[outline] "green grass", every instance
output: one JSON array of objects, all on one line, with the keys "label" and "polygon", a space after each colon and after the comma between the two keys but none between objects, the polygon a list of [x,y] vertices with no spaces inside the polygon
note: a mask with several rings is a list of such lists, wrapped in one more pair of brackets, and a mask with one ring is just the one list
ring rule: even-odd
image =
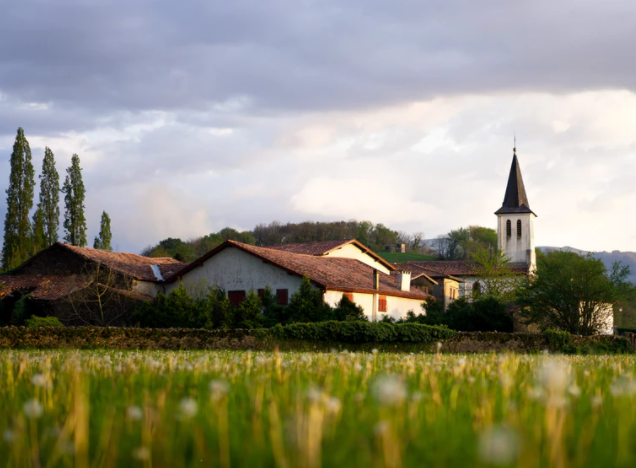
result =
[{"label": "green grass", "polygon": [[279,353],[220,351],[216,352],[94,351],[0,351],[0,459],[5,467],[254,467],[445,467],[449,466],[566,467],[634,466],[636,458],[633,442],[636,436],[636,359],[632,356],[464,355],[357,353]]},{"label": "green grass", "polygon": [[396,257],[397,259],[397,263],[403,263],[409,261],[427,261],[436,260],[436,258],[432,256],[428,255],[413,253],[400,253],[384,251],[380,251],[375,253],[385,260],[391,263],[396,263]]}]

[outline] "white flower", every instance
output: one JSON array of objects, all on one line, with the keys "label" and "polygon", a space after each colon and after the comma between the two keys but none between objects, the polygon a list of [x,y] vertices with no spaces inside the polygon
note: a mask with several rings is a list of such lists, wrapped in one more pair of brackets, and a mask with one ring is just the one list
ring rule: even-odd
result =
[{"label": "white flower", "polygon": [[33,374],[31,381],[34,386],[40,387],[44,387],[48,384],[47,383],[45,376],[42,374],[35,374],[34,376]]},{"label": "white flower", "polygon": [[372,351],[373,354],[377,354],[378,353],[378,349],[377,348],[373,348]]},{"label": "white flower", "polygon": [[221,380],[212,380],[209,385],[212,400],[217,401],[219,400],[229,393],[230,387],[229,383]]},{"label": "white flower", "polygon": [[595,408],[601,406],[603,402],[603,401],[602,397],[597,395],[597,396],[592,397],[590,400],[591,405]]},{"label": "white flower", "polygon": [[569,387],[568,388],[568,392],[571,396],[575,397],[579,397],[581,393],[581,389],[575,384],[573,384]]},{"label": "white flower", "polygon": [[143,416],[143,410],[139,407],[134,405],[130,405],[126,410],[126,417],[130,420],[135,421],[140,420]]},{"label": "white flower", "polygon": [[518,438],[515,432],[500,426],[494,426],[481,433],[479,440],[479,455],[481,460],[487,463],[495,465],[505,465],[514,462],[518,452]]},{"label": "white flower", "polygon": [[146,447],[139,447],[133,451],[133,457],[134,457],[140,460],[144,461],[149,459],[151,454],[150,450]]},{"label": "white flower", "polygon": [[188,397],[180,401],[179,407],[180,415],[185,418],[192,418],[197,414],[198,410],[198,406],[197,402],[193,399]]},{"label": "white flower", "polygon": [[544,388],[556,392],[563,392],[568,386],[569,382],[568,367],[561,361],[557,359],[549,359],[544,364],[540,372],[540,380],[543,384]]},{"label": "white flower", "polygon": [[438,341],[436,344],[436,347],[438,351],[442,348],[442,343]]},{"label": "white flower", "polygon": [[372,390],[376,399],[381,405],[392,406],[397,406],[403,402],[408,394],[405,386],[401,379],[395,376],[387,376],[383,376],[377,379],[373,385]]},{"label": "white flower", "polygon": [[339,413],[341,409],[342,405],[341,401],[337,398],[335,397],[330,397],[327,401],[325,406],[328,413]]},{"label": "white flower", "polygon": [[24,412],[27,417],[36,419],[40,417],[43,413],[43,408],[41,403],[37,400],[33,399],[25,403],[23,407]]}]

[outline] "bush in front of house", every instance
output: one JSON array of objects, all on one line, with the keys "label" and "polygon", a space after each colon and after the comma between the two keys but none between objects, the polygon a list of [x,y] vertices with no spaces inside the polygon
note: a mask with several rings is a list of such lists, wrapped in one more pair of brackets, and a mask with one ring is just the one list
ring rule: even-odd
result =
[{"label": "bush in front of house", "polygon": [[30,318],[25,321],[25,326],[32,329],[48,327],[64,327],[57,317],[46,316],[48,317],[31,316]]}]

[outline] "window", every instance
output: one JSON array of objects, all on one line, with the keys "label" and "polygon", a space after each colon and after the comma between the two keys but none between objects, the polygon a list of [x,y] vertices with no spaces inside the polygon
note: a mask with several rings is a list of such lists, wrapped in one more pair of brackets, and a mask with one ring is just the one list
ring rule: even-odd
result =
[{"label": "window", "polygon": [[228,297],[233,307],[238,307],[243,300],[244,300],[246,296],[246,292],[244,290],[241,290],[237,291],[228,291]]},{"label": "window", "polygon": [[509,220],[507,220],[506,223],[506,230],[507,236],[509,239],[512,235],[511,221]]},{"label": "window", "polygon": [[352,293],[345,293],[344,295],[349,301],[354,302],[354,298]]},{"label": "window", "polygon": [[288,289],[277,289],[276,292],[277,300],[278,304],[283,305],[287,305],[288,303]]},{"label": "window", "polygon": [[379,312],[387,312],[387,300],[386,296],[380,296],[379,299],[379,304],[378,308]]},{"label": "window", "polygon": [[257,292],[258,296],[262,301],[264,293],[265,290],[263,289],[258,289]]},{"label": "window", "polygon": [[520,238],[522,237],[522,225],[521,220],[517,220],[517,237]]}]

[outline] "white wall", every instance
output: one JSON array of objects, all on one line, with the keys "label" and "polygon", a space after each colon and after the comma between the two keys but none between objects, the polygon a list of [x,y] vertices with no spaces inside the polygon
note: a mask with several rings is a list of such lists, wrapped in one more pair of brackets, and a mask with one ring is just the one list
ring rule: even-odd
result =
[{"label": "white wall", "polygon": [[333,257],[350,258],[355,259],[380,271],[387,275],[391,273],[388,268],[374,258],[362,251],[357,246],[350,244],[344,246],[325,255],[327,257]]},{"label": "white wall", "polygon": [[[498,248],[508,257],[512,263],[529,263],[534,266],[536,261],[534,234],[534,221],[535,215],[531,213],[520,213],[518,214],[506,214],[498,215]],[[517,221],[521,219],[522,229],[522,236],[517,238]],[[511,236],[507,237],[507,220],[511,220]]]},{"label": "white wall", "polygon": [[[387,313],[377,312],[377,320],[381,320],[383,316],[388,315],[396,319],[401,318],[405,318],[408,311],[412,310],[417,315],[425,312],[421,307],[423,300],[419,299],[413,299],[391,296],[385,296],[387,300]],[[353,301],[358,305],[362,307],[369,321],[373,321],[374,300],[375,302],[375,310],[378,310],[378,301],[381,294],[359,293],[349,293],[353,295]],[[344,293],[340,291],[326,290],[324,297],[325,302],[334,308],[342,297]]]},{"label": "white wall", "polygon": [[[237,248],[228,247],[204,262],[202,266],[196,267],[185,274],[181,281],[192,293],[205,292],[211,286],[215,285],[227,291],[240,290],[248,291],[262,289],[269,285],[274,292],[278,289],[288,289],[290,298],[300,287],[302,278],[288,274],[285,270],[264,262],[259,258],[253,256]],[[179,286],[180,282],[176,281],[165,285],[167,294]]]},{"label": "white wall", "polygon": [[142,281],[134,280],[132,288],[135,292],[146,294],[154,298],[158,292],[163,290],[162,285],[157,283],[146,281]]}]

